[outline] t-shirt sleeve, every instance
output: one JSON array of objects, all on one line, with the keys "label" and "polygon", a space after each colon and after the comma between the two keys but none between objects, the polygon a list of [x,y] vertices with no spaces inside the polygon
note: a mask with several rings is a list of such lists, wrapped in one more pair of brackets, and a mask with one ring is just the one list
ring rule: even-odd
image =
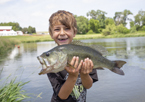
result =
[{"label": "t-shirt sleeve", "polygon": [[97,69],[96,71],[96,69],[92,69],[94,70],[89,74],[93,80],[93,83],[97,81],[98,81]]}]

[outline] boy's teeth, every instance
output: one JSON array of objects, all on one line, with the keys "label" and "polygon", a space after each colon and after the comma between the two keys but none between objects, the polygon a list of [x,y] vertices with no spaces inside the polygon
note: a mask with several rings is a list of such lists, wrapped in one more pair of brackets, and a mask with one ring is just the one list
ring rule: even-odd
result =
[{"label": "boy's teeth", "polygon": [[67,40],[65,39],[58,39],[61,40]]}]

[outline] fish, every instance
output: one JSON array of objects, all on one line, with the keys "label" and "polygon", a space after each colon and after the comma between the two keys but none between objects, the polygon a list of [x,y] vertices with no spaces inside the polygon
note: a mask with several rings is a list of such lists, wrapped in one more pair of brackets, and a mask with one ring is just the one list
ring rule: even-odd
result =
[{"label": "fish", "polygon": [[88,58],[92,60],[94,65],[93,69],[102,69],[106,68],[115,73],[120,75],[124,75],[124,74],[123,70],[119,69],[127,62],[120,60],[116,60],[112,61],[106,58],[101,52],[101,49],[100,51],[94,46],[87,46],[83,44],[73,43],[69,44],[66,44],[57,46],[48,51],[44,52],[39,56],[37,56],[37,58],[42,66],[42,70],[40,71],[39,75],[43,74],[52,73],[57,73],[65,69],[66,66],[70,66],[70,67],[74,68],[70,63],[72,59],[74,56],[78,56],[79,57],[79,61],[84,60],[86,58]]}]

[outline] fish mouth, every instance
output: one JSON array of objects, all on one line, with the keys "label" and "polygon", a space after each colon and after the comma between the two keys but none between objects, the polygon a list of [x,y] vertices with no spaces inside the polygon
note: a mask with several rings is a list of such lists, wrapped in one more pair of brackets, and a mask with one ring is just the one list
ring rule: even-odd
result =
[{"label": "fish mouth", "polygon": [[42,69],[39,74],[40,75],[45,73],[45,71],[50,72],[53,68],[54,65],[51,65],[48,60],[39,56],[37,56],[37,58],[42,66]]}]

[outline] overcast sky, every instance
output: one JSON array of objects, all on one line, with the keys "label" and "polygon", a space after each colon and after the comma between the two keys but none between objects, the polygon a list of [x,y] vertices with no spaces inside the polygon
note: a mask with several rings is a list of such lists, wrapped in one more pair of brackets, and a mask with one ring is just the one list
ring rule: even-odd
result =
[{"label": "overcast sky", "polygon": [[19,23],[21,27],[26,27],[31,26],[36,28],[36,31],[48,31],[48,20],[51,14],[59,10],[64,10],[69,11],[78,16],[86,16],[86,13],[92,10],[97,10],[99,9],[104,11],[107,12],[107,17],[114,17],[115,12],[118,12],[126,10],[124,9],[130,10],[133,14],[132,18],[137,14],[139,10],[141,10],[145,11],[145,0],[0,0],[0,23],[3,22],[17,22]]}]

